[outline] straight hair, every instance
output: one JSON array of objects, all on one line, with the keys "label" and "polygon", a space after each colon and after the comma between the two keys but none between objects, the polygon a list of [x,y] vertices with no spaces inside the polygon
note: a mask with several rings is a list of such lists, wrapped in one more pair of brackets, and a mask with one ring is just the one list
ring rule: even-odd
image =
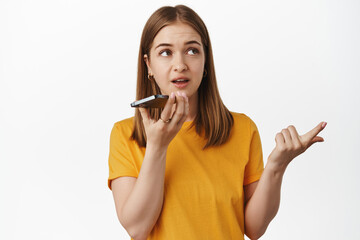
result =
[{"label": "straight hair", "polygon": [[[157,94],[161,94],[160,88],[155,81],[148,80],[148,72],[144,57],[145,53],[150,59],[150,51],[154,39],[159,31],[163,28],[178,21],[187,24],[199,33],[204,47],[205,57],[204,76],[198,89],[198,112],[193,122],[190,127],[195,127],[197,134],[205,138],[207,141],[203,149],[213,146],[218,146],[226,142],[229,138],[234,121],[230,112],[223,103],[220,96],[216,80],[214,64],[211,44],[207,28],[202,20],[195,11],[188,7],[183,5],[178,5],[174,7],[166,6],[159,9],[152,14],[146,23],[143,30],[140,45],[138,60],[137,82],[136,99],[140,99]],[[137,142],[140,147],[146,147],[146,135],[140,112],[137,108],[135,111],[134,126],[131,138]],[[159,120],[162,109],[150,108],[149,113],[150,117],[155,120]]]}]

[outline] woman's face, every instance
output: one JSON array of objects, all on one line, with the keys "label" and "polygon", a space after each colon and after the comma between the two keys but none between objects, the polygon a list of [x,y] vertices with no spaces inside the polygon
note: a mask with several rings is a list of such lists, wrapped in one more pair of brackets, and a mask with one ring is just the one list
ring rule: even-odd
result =
[{"label": "woman's face", "polygon": [[154,39],[150,51],[150,56],[144,55],[144,59],[147,65],[149,74],[154,76],[156,82],[160,88],[162,94],[170,95],[171,92],[184,92],[190,99],[197,91],[203,77],[205,61],[205,56],[200,35],[189,25],[180,22],[176,22],[161,29]]}]

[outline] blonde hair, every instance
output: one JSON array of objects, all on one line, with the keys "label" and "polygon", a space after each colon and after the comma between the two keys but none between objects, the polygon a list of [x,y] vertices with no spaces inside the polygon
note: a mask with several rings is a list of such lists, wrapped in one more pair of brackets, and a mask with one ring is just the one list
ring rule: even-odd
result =
[{"label": "blonde hair", "polygon": [[[154,38],[161,29],[177,21],[188,24],[199,33],[204,47],[205,57],[205,65],[204,70],[206,73],[202,80],[198,90],[198,112],[191,126],[195,126],[196,132],[208,140],[203,149],[208,147],[220,145],[226,142],[230,135],[234,120],[230,112],[223,103],[218,90],[215,73],[211,43],[207,29],[204,23],[195,11],[184,5],[178,5],[174,7],[166,6],[159,9],[152,14],[145,25],[142,34],[138,59],[137,88],[136,99],[141,99],[156,94],[161,94],[160,89],[154,80],[149,82],[147,68],[144,58],[145,53],[150,58],[150,51]],[[134,126],[132,137],[140,147],[146,147],[146,136],[140,112],[137,108],[135,111]],[[161,109],[150,108],[149,111],[151,118],[158,120],[160,117]]]}]

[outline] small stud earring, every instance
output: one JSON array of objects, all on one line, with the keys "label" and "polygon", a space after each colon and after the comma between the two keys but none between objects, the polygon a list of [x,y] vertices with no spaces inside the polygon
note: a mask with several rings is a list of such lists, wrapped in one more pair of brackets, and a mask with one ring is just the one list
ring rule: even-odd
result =
[{"label": "small stud earring", "polygon": [[205,68],[204,70],[203,77],[206,77],[207,76],[207,72]]}]

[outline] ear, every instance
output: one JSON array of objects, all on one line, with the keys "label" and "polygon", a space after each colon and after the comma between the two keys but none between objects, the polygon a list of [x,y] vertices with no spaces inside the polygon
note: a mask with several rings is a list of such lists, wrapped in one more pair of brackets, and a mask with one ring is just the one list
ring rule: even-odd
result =
[{"label": "ear", "polygon": [[147,66],[148,70],[148,74],[151,75],[152,75],[152,71],[151,70],[149,58],[147,54],[144,54],[144,60]]}]

